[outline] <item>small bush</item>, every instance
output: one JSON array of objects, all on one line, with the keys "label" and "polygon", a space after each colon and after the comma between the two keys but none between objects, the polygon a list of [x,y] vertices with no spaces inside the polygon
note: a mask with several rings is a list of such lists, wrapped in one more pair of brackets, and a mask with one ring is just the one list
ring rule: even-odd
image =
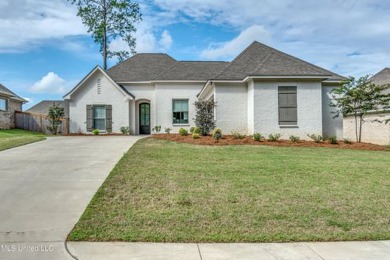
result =
[{"label": "small bush", "polygon": [[100,131],[98,129],[94,129],[93,131],[92,129],[92,133],[95,135],[99,135]]},{"label": "small bush", "polygon": [[198,133],[193,133],[192,136],[193,139],[199,139],[200,138],[200,134]]},{"label": "small bush", "polygon": [[120,130],[123,135],[128,135],[129,133],[129,127],[121,127]]},{"label": "small bush", "polygon": [[195,127],[191,127],[189,131],[192,135],[194,132]]},{"label": "small bush", "polygon": [[218,140],[222,138],[222,133],[221,129],[217,128],[215,128],[214,130],[213,128],[212,135],[215,140]]},{"label": "small bush", "polygon": [[253,134],[253,138],[255,141],[259,141],[263,138],[265,138],[259,133],[255,133]]},{"label": "small bush", "polygon": [[200,134],[202,133],[201,129],[199,127],[195,127],[193,130],[193,133]]},{"label": "small bush", "polygon": [[170,133],[172,129],[173,128],[168,128],[170,127],[166,128],[165,127],[165,132],[166,134],[170,134]]},{"label": "small bush", "polygon": [[268,137],[268,141],[275,142],[279,141],[282,135],[281,133],[276,133],[272,134],[269,134]]},{"label": "small bush", "polygon": [[332,136],[328,138],[328,142],[331,144],[338,144],[338,141],[336,136]]},{"label": "small bush", "polygon": [[157,134],[160,133],[161,129],[161,125],[159,125],[152,128],[152,130],[153,132]]},{"label": "small bush", "polygon": [[237,139],[241,139],[245,138],[245,135],[243,135],[237,132],[231,132],[231,134],[235,140]]},{"label": "small bush", "polygon": [[292,142],[296,143],[300,141],[300,138],[297,136],[291,135],[289,138]]},{"label": "small bush", "polygon": [[343,140],[345,144],[352,144],[352,140],[350,139],[344,138]]},{"label": "small bush", "polygon": [[188,130],[184,129],[185,128],[180,128],[179,130],[179,134],[182,136],[187,136],[188,134]]},{"label": "small bush", "polygon": [[323,139],[322,135],[318,135],[314,134],[310,135],[308,134],[307,136],[315,142],[317,143],[321,143],[323,140]]}]

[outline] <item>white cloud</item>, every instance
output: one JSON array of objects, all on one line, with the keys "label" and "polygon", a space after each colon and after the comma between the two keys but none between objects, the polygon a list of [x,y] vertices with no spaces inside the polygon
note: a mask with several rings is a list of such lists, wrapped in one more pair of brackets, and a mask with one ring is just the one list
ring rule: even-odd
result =
[{"label": "white cloud", "polygon": [[240,33],[237,37],[232,40],[228,42],[221,43],[215,44],[202,51],[200,55],[202,59],[220,59],[227,58],[231,59],[233,57],[237,56],[239,52],[240,52],[248,46],[254,41],[256,40],[264,43],[269,44],[271,40],[271,36],[269,32],[262,26],[257,25],[253,25]]},{"label": "white cloud", "polygon": [[50,93],[55,94],[55,93],[59,94],[63,94],[64,93],[66,88],[65,81],[65,80],[53,72],[49,72],[49,73],[33,84],[30,88],[31,92],[38,93]]},{"label": "white cloud", "polygon": [[173,42],[173,40],[169,32],[170,31],[164,30],[159,41],[158,42],[159,47],[163,50],[169,50]]},{"label": "white cloud", "polygon": [[27,100],[30,105],[33,104],[34,104],[34,100],[31,98],[27,97],[23,97],[23,99]]},{"label": "white cloud", "polygon": [[0,30],[1,34],[0,41],[0,52],[15,52],[26,51],[47,40],[69,36],[80,35],[86,35],[87,31],[77,14],[77,10],[66,1],[56,0],[46,1],[48,0],[22,0],[18,1],[12,0],[3,0],[0,10]]}]

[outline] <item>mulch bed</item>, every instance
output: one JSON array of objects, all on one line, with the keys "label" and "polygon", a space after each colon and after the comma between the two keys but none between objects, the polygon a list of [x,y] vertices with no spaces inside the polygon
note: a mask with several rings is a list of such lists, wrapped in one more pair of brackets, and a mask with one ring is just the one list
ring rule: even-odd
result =
[{"label": "mulch bed", "polygon": [[228,135],[224,135],[223,138],[218,141],[214,140],[214,138],[210,136],[202,136],[198,139],[193,139],[192,135],[182,136],[178,134],[155,134],[151,137],[158,139],[168,140],[178,142],[202,145],[222,146],[225,145],[266,145],[273,146],[296,147],[319,147],[334,148],[347,149],[366,150],[385,151],[390,149],[384,146],[367,143],[357,143],[347,144],[342,141],[338,141],[338,144],[331,144],[326,141],[320,143],[316,143],[313,141],[306,141],[302,140],[296,143],[289,140],[281,140],[277,142],[271,142],[266,140],[256,141],[251,138],[247,136],[242,139],[233,139],[233,136]]}]

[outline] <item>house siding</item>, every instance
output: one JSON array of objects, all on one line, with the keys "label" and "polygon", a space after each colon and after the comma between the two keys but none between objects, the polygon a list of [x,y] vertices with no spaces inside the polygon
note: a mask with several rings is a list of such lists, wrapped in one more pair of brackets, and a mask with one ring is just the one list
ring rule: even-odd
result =
[{"label": "house siding", "polygon": [[[112,105],[112,131],[115,133],[119,133],[122,126],[129,126],[129,103],[125,96],[120,92],[118,88],[114,86],[104,74],[99,71],[95,71],[87,81],[85,82],[83,87],[78,89],[75,93],[73,93],[69,102],[70,130],[71,133],[76,133],[80,130],[84,133],[91,133],[87,131],[86,118],[86,105]],[[101,94],[97,94],[96,81],[100,78],[101,80]]]},{"label": "house siding", "polygon": [[16,124],[15,119],[15,111],[22,111],[22,102],[19,102],[6,97],[2,97],[2,98],[7,99],[8,105],[8,107],[7,111],[0,111],[0,129],[6,129],[15,128]]},{"label": "house siding", "polygon": [[335,108],[333,108],[329,105],[332,101],[331,92],[333,89],[339,87],[337,86],[323,86],[322,89],[322,123],[323,135],[325,138],[333,136],[335,136],[339,139],[343,139],[343,120],[342,115],[336,118],[332,118],[335,116],[334,111],[335,113]]},{"label": "house siding", "polygon": [[215,83],[215,96],[217,104],[216,105],[216,126],[222,130],[224,134],[229,134],[233,131],[238,132],[242,134],[248,134],[248,89],[246,84],[234,83]]},{"label": "house siding", "polygon": [[[253,91],[254,101],[254,132],[259,132],[264,135],[268,135],[272,133],[281,133],[283,134],[282,138],[288,139],[290,135],[294,135],[298,136],[302,139],[308,139],[307,134],[322,134],[322,108],[321,104],[322,100],[321,93],[321,82],[255,82]],[[296,127],[288,128],[279,126],[278,95],[278,86],[297,86],[297,109],[298,123]]]}]

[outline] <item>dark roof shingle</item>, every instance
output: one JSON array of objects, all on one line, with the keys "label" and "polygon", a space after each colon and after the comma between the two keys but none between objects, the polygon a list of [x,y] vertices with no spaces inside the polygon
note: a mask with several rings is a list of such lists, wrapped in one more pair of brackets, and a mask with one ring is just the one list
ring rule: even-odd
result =
[{"label": "dark roof shingle", "polygon": [[390,84],[390,68],[385,68],[379,72],[371,77],[370,80],[371,81],[374,83],[379,85]]},{"label": "dark roof shingle", "polygon": [[219,75],[215,79],[237,80],[241,80],[248,76],[322,76],[337,80],[339,79],[343,79],[343,77],[334,73],[309,63],[287,54],[265,45],[255,41],[236,58],[232,61],[228,67]]},{"label": "dark roof shingle", "polygon": [[[40,114],[47,115],[50,107],[54,104],[53,103],[57,104],[61,107],[65,108],[65,101],[57,100],[43,100],[27,110],[25,111],[28,112],[38,114]],[[67,113],[67,109],[65,109],[65,117],[68,117]]]},{"label": "dark roof shingle", "polygon": [[12,98],[21,102],[26,102],[28,101],[24,99],[17,95],[13,92],[1,84],[0,85],[0,94],[2,94],[10,97],[11,98]]}]

